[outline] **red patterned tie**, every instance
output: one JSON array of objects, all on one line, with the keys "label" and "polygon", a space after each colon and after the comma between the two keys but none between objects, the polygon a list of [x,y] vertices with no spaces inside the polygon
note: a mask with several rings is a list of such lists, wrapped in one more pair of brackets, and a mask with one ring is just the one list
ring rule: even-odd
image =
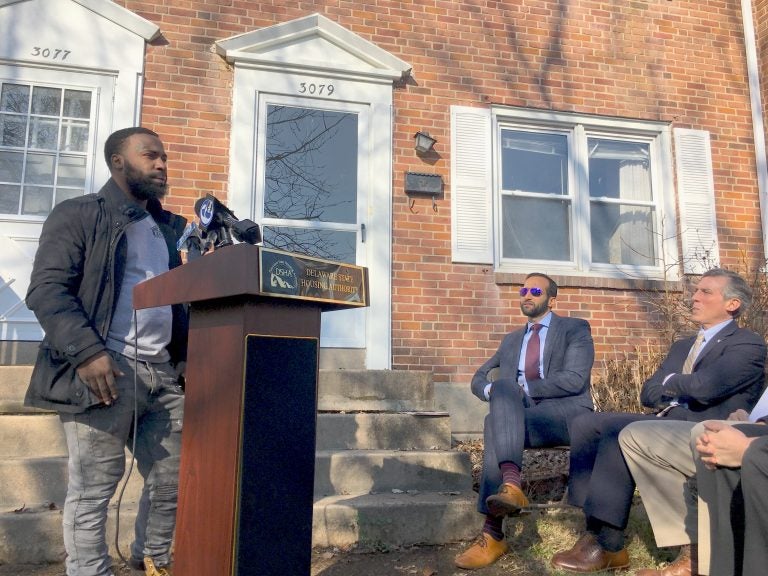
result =
[{"label": "red patterned tie", "polygon": [[539,362],[540,364],[540,342],[539,331],[542,326],[541,324],[535,324],[530,327],[531,334],[527,344],[525,360],[525,377],[527,382],[540,379]]}]

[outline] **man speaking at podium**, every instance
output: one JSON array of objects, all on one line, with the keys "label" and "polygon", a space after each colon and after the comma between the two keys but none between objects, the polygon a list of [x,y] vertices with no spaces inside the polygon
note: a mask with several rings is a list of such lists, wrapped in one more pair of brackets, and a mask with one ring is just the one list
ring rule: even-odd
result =
[{"label": "man speaking at podium", "polygon": [[182,263],[175,246],[187,221],[162,209],[160,202],[167,192],[167,156],[159,136],[146,128],[136,127],[115,131],[105,142],[105,157],[112,177],[99,192],[58,203],[43,226],[26,301],[45,331],[25,404],[58,411],[64,429],[68,448],[68,488],[63,513],[67,576],[113,576],[106,538],[107,507],[125,470],[125,446],[133,451],[144,482],[129,563],[153,576],[169,576],[170,552],[175,525],[184,395],[180,382],[186,353],[187,321],[183,307],[158,307],[133,313],[133,286]]}]

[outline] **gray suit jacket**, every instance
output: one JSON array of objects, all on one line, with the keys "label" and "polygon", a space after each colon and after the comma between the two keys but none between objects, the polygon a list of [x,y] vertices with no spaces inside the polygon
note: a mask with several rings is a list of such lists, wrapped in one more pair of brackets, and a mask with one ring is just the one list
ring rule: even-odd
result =
[{"label": "gray suit jacket", "polygon": [[[562,317],[553,313],[546,338],[543,359],[543,370],[544,378],[528,382],[529,394],[535,403],[550,400],[571,402],[592,409],[593,405],[590,386],[591,371],[594,359],[594,347],[589,323],[583,319]],[[517,384],[518,367],[522,343],[526,326],[506,335],[495,354],[478,369],[471,382],[471,388],[474,395],[485,402],[484,388],[491,381],[501,384]],[[491,370],[496,374],[493,378],[488,377]]]}]

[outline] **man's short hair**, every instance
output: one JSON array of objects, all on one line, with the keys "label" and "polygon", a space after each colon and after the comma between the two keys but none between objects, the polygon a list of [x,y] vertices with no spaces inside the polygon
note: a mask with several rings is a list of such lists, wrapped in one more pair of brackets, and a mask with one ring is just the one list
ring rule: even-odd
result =
[{"label": "man's short hair", "polygon": [[723,295],[725,299],[737,299],[741,302],[739,308],[731,314],[733,318],[737,318],[747,310],[751,304],[753,295],[752,290],[744,278],[740,275],[733,271],[721,268],[713,268],[704,273],[701,277],[724,277],[729,280],[723,290]]},{"label": "man's short hair", "polygon": [[107,138],[104,149],[105,159],[108,166],[111,170],[111,157],[115,154],[119,154],[122,150],[126,139],[135,134],[145,134],[160,138],[153,130],[142,127],[128,127],[114,132]]},{"label": "man's short hair", "polygon": [[525,281],[532,277],[539,277],[544,279],[548,282],[548,286],[546,292],[549,297],[557,297],[558,287],[554,280],[546,274],[537,272],[534,272],[527,275]]}]

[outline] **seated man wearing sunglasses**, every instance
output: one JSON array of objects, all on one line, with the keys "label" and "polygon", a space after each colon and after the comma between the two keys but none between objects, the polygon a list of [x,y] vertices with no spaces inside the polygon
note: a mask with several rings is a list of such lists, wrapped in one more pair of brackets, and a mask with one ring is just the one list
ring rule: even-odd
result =
[{"label": "seated man wearing sunglasses", "polygon": [[476,543],[455,559],[456,566],[466,569],[475,569],[490,565],[508,550],[501,525],[505,516],[515,514],[529,504],[520,483],[523,449],[527,447],[545,447],[569,444],[568,423],[574,416],[593,411],[590,386],[590,375],[594,357],[594,348],[589,324],[583,319],[558,316],[551,311],[556,301],[558,287],[552,279],[541,273],[528,274],[520,292],[520,308],[528,320],[526,325],[505,336],[496,353],[478,369],[471,382],[472,392],[481,400],[489,403],[489,412],[484,423],[484,457],[482,478],[480,482],[478,511],[486,517],[481,536]]}]

